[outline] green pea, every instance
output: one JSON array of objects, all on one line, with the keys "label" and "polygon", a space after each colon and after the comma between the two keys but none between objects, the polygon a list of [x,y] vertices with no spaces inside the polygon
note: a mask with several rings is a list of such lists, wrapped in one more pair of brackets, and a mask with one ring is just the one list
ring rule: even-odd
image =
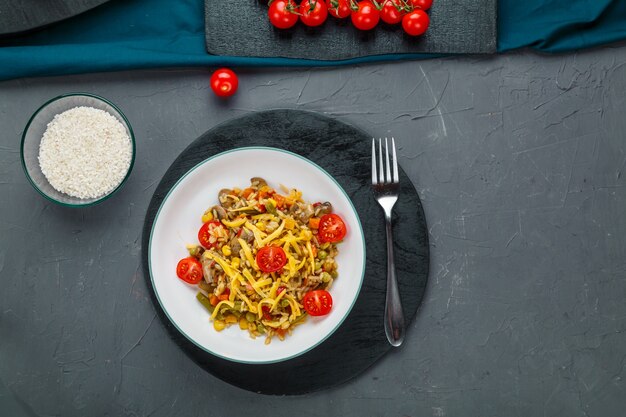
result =
[{"label": "green pea", "polygon": [[250,312],[247,312],[246,315],[246,320],[249,322],[254,322],[256,319],[256,315]]},{"label": "green pea", "polygon": [[331,274],[332,278],[336,279],[338,276],[338,271],[336,270],[332,270],[330,274]]},{"label": "green pea", "polygon": [[323,272],[321,275],[322,281],[325,283],[329,282],[332,278],[331,274],[327,273],[328,272]]},{"label": "green pea", "polygon": [[328,255],[328,253],[324,250],[319,250],[318,253],[318,258],[321,260],[325,259]]}]

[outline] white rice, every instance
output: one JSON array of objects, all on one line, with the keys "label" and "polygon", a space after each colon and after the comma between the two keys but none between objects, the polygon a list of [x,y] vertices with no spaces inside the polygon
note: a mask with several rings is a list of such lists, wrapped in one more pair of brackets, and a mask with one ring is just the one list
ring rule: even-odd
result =
[{"label": "white rice", "polygon": [[98,198],[111,192],[122,182],[129,169],[132,157],[132,143],[124,125],[115,117],[103,110],[83,106],[73,108],[57,115],[48,125],[40,143],[39,156],[39,163],[43,173],[54,189],[67,195],[84,199]]}]

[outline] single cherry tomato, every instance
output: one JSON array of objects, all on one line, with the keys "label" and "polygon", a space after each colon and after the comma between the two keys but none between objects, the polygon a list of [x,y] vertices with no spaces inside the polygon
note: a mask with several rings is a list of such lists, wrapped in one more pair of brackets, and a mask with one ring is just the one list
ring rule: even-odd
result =
[{"label": "single cherry tomato", "polygon": [[327,9],[330,14],[334,17],[342,19],[350,16],[352,11],[350,5],[350,0],[326,0]]},{"label": "single cherry tomato", "polygon": [[188,257],[180,260],[177,265],[176,269],[176,273],[179,278],[184,281],[190,284],[197,284],[203,277],[202,266],[200,262],[196,258],[192,257]]},{"label": "single cherry tomato", "polygon": [[351,16],[352,22],[357,29],[364,30],[370,30],[374,28],[378,24],[380,17],[380,12],[369,0],[365,0],[358,3],[358,10],[353,10]]},{"label": "single cherry tomato", "polygon": [[217,241],[213,242],[210,241],[211,233],[216,227],[222,227],[221,221],[214,220],[204,223],[199,230],[198,235],[198,239],[200,243],[204,248],[209,249],[213,248],[213,247],[217,246]]},{"label": "single cherry tomato", "polygon": [[306,26],[313,27],[319,26],[323,24],[327,18],[328,14],[326,3],[322,0],[304,0],[300,5],[300,19]]},{"label": "single cherry tomato", "polygon": [[271,24],[278,29],[287,29],[293,27],[298,21],[297,6],[290,0],[274,0],[269,4],[268,16]]},{"label": "single cherry tomato", "polygon": [[312,316],[320,316],[328,314],[331,310],[333,301],[331,296],[329,292],[325,290],[313,290],[315,291],[310,291],[305,294],[302,301],[303,306],[307,313]]},{"label": "single cherry tomato", "polygon": [[429,26],[430,20],[428,14],[422,10],[416,9],[404,16],[402,22],[402,26],[405,32],[409,35],[413,36],[417,36],[421,35],[426,32]]},{"label": "single cherry tomato", "polygon": [[256,257],[256,261],[259,268],[264,272],[269,273],[278,271],[283,268],[287,261],[286,255],[283,249],[279,247],[275,246],[266,246],[258,250]]},{"label": "single cherry tomato", "polygon": [[319,225],[318,234],[318,239],[322,242],[338,242],[342,240],[345,236],[347,231],[346,226],[341,217],[333,213],[325,215],[321,217]]},{"label": "single cherry tomato", "polygon": [[389,24],[397,24],[401,22],[402,18],[406,13],[402,7],[398,2],[402,0],[386,0],[380,12],[380,18],[385,22]]},{"label": "single cherry tomato", "polygon": [[213,91],[217,96],[222,97],[229,97],[233,95],[237,91],[238,85],[238,78],[236,74],[231,70],[226,68],[222,68],[215,71],[212,75],[210,81],[211,87]]},{"label": "single cherry tomato", "polygon": [[414,8],[418,8],[425,11],[429,9],[432,6],[433,0],[410,0],[410,3]]}]

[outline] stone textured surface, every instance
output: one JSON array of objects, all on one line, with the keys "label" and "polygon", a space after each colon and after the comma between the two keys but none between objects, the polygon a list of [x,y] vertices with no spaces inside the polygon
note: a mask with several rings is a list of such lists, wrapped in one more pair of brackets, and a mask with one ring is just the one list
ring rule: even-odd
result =
[{"label": "stone textured surface", "polygon": [[[210,71],[184,70],[135,72],[14,81],[0,83],[0,351],[0,411],[9,416],[167,416],[210,415],[340,416],[579,416],[602,417],[623,415],[626,369],[626,178],[626,48],[624,44],[579,54],[546,56],[523,53],[481,58],[454,58],[334,69],[240,70],[240,91],[228,102],[217,101],[207,89]],[[257,110],[281,107],[315,110],[355,125],[377,137],[394,135],[400,146],[399,159],[420,193],[430,230],[431,274],[425,297],[403,347],[387,355],[361,376],[337,388],[308,395],[284,398],[258,395],[227,385],[199,368],[173,342],[157,318],[142,277],[140,247],[143,220],[152,192],[169,165],[190,142],[216,123]],[[19,162],[19,138],[30,114],[49,97],[69,91],[91,91],[117,102],[135,127],[139,158],[127,185],[113,200],[86,211],[67,210],[44,201],[28,184]]]},{"label": "stone textured surface", "polygon": [[288,30],[276,30],[268,22],[266,1],[248,1],[244,5],[230,0],[205,0],[206,42],[209,53],[219,55],[265,57],[282,57],[333,60],[394,53],[495,53],[497,28],[496,19],[497,0],[435,0],[429,12],[431,22],[428,31],[422,36],[416,38],[405,35],[400,25],[388,25],[381,21],[377,28],[367,32],[356,30],[348,19],[340,20],[329,17],[322,27],[309,28],[300,23]]}]

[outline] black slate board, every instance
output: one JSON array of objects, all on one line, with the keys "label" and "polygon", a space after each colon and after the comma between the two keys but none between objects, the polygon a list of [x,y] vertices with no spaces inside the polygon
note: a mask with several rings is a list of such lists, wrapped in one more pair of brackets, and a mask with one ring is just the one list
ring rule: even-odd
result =
[{"label": "black slate board", "polygon": [[0,0],[0,36],[6,36],[25,32],[52,24],[84,12],[111,0]]},{"label": "black slate board", "polygon": [[340,20],[329,17],[325,24],[317,28],[307,28],[299,22],[294,28],[282,31],[273,28],[269,23],[267,16],[268,7],[263,1],[247,0],[243,2],[228,0],[205,0],[205,30],[207,51],[211,54],[256,57],[282,57],[324,60],[337,60],[374,55],[405,53],[496,53],[496,18],[497,0],[435,0],[430,11],[431,25],[425,35],[415,38],[404,35],[400,26],[390,26],[382,23],[373,31],[361,32],[354,28],[349,20]]},{"label": "black slate board", "polygon": [[[210,130],[196,140],[177,157],[160,182],[152,198],[146,215],[142,242],[145,277],[160,318],[174,339],[195,362],[209,372],[227,382],[251,391],[267,394],[300,394],[330,387],[345,382],[365,370],[391,348],[384,333],[383,316],[386,277],[385,236],[383,214],[371,193],[370,180],[371,137],[356,128],[315,113],[290,110],[273,110],[253,114],[226,122]],[[301,356],[287,361],[265,365],[240,364],[221,359],[200,349],[179,333],[162,311],[154,293],[148,271],[148,252],[150,233],[155,216],[165,196],[180,177],[193,167],[210,156],[231,149],[246,146],[268,146],[290,150],[314,161],[331,174],[347,192],[356,207],[365,233],[367,258],[365,278],[360,295],[351,313],[339,329],[319,346]],[[414,318],[424,293],[428,277],[429,263],[428,231],[420,200],[412,184],[404,172],[400,169],[401,185],[400,198],[395,208],[394,223],[395,252],[399,284],[407,325]]]}]

